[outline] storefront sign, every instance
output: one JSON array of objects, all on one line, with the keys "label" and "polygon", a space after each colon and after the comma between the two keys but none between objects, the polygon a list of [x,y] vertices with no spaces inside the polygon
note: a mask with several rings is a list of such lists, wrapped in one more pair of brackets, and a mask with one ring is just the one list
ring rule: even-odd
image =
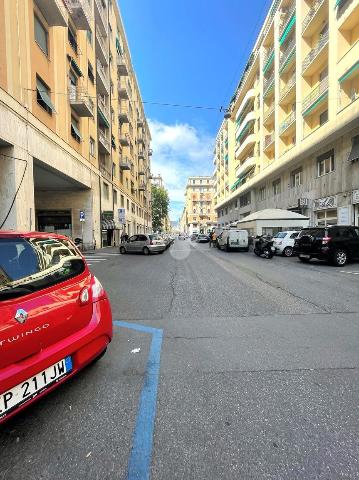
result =
[{"label": "storefront sign", "polygon": [[125,208],[119,208],[118,211],[118,215],[119,223],[123,225],[126,224],[126,213]]},{"label": "storefront sign", "polygon": [[352,195],[352,203],[355,204],[359,204],[359,189],[357,190],[353,190]]},{"label": "storefront sign", "polygon": [[314,210],[322,210],[336,208],[337,206],[337,195],[332,195],[334,196],[330,196],[314,200],[313,203]]},{"label": "storefront sign", "polygon": [[349,225],[350,223],[350,210],[348,206],[344,207],[339,207],[338,210],[338,225]]}]

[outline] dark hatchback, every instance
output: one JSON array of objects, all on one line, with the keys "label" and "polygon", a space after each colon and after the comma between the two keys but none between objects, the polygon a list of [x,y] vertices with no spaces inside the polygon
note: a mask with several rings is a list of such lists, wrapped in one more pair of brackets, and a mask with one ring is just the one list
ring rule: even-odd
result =
[{"label": "dark hatchback", "polygon": [[313,227],[303,229],[299,234],[298,238],[295,240],[294,251],[302,262],[308,262],[313,258],[321,260],[325,260],[336,266],[344,266],[349,260],[359,260],[359,227],[349,226],[330,226],[326,227]]}]

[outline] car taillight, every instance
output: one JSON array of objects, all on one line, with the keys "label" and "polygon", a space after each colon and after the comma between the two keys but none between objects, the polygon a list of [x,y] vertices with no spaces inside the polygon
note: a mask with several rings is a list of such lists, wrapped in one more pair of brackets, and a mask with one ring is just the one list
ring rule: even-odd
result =
[{"label": "car taillight", "polygon": [[92,299],[93,302],[96,302],[102,299],[106,298],[106,293],[102,285],[98,279],[94,276],[91,283]]},{"label": "car taillight", "polygon": [[322,241],[322,245],[326,245],[331,241],[331,237],[325,236],[327,237],[323,237]]},{"label": "car taillight", "polygon": [[80,291],[79,298],[80,305],[86,305],[89,303],[90,299],[90,295],[88,287],[85,287]]}]

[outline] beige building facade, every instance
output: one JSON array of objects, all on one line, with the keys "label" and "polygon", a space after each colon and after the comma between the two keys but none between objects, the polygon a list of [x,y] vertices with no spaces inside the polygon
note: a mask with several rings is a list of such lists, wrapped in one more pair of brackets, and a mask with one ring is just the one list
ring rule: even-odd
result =
[{"label": "beige building facade", "polygon": [[195,233],[207,233],[211,228],[217,224],[217,220],[214,208],[214,190],[212,177],[208,176],[190,176],[188,180],[185,193],[185,204],[180,223],[181,231],[190,234]]},{"label": "beige building facade", "polygon": [[2,60],[0,67],[0,229],[35,230],[63,233],[73,238],[82,238],[86,247],[117,244],[121,233],[125,228],[129,234],[151,231],[150,135],[122,21],[116,0],[101,0],[0,0],[0,52]]},{"label": "beige building facade", "polygon": [[[227,121],[234,128],[228,139],[229,149],[228,181],[229,189],[223,199],[221,187],[215,199],[219,225],[225,225],[243,218],[253,212],[267,208],[280,208],[294,211],[308,216],[312,225],[345,224],[359,224],[359,0],[274,0],[272,4],[229,107],[231,118],[223,122],[219,134],[225,129],[230,133],[232,128],[224,127]],[[216,166],[216,177],[221,176],[221,170]]]}]

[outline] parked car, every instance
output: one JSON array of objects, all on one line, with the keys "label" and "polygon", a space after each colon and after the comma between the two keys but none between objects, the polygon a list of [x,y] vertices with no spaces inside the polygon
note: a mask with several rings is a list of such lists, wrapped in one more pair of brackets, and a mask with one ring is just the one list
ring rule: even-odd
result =
[{"label": "parked car", "polygon": [[222,249],[226,251],[235,250],[249,251],[248,234],[247,230],[235,229],[222,230],[224,231],[217,237],[217,248]]},{"label": "parked car", "polygon": [[208,236],[204,234],[199,234],[197,237],[196,242],[199,243],[208,243],[210,240],[209,236]]},{"label": "parked car", "polygon": [[127,242],[121,244],[120,249],[119,248],[121,254],[132,253],[143,253],[144,255],[148,255],[154,253],[158,253],[162,254],[166,248],[166,244],[164,240],[160,235],[156,234],[138,234],[130,237]]},{"label": "parked car", "polygon": [[93,276],[80,252],[70,240],[63,236],[45,233],[19,233],[1,231],[0,236],[0,424],[45,395],[76,374],[84,367],[104,354],[112,337],[112,317],[110,305],[107,295],[99,281]]},{"label": "parked car", "polygon": [[327,261],[336,266],[344,266],[349,260],[359,260],[359,227],[347,226],[329,226],[327,227],[318,227],[304,228],[299,234],[297,239],[295,240],[294,251],[302,262],[308,262],[313,258]]},{"label": "parked car", "polygon": [[290,258],[293,254],[294,243],[300,231],[283,231],[276,234],[273,238],[273,245],[275,248],[276,254],[283,255]]}]

